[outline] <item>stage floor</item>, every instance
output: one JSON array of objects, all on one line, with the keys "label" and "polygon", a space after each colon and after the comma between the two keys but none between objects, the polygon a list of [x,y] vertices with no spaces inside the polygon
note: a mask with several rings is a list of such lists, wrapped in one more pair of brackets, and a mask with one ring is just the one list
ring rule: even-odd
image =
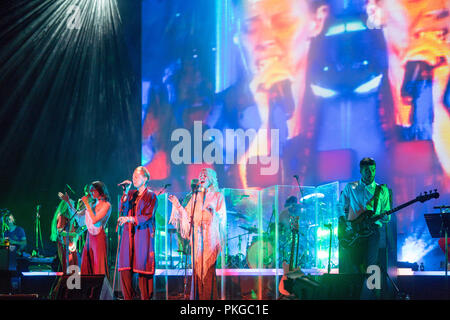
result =
[{"label": "stage floor", "polygon": [[[283,276],[283,269],[266,269],[216,269],[216,275],[219,276]],[[445,276],[445,271],[416,271],[406,268],[401,268],[397,269],[397,276]],[[191,269],[156,269],[155,274],[157,276],[178,276],[191,275]],[[35,271],[33,272],[22,272],[22,276],[60,276],[64,273],[60,272]],[[328,273],[326,269],[301,269],[306,275],[317,276],[323,275]],[[329,274],[339,274],[339,269],[331,269]],[[450,269],[448,272],[450,278]]]},{"label": "stage floor", "polygon": [[[276,288],[282,277],[282,269],[217,269],[219,297],[229,300],[275,300],[281,297]],[[355,283],[361,282],[361,276],[339,274],[337,269],[332,269],[329,275],[325,269],[302,269],[302,271],[320,284],[320,288],[303,288],[301,299],[314,300],[358,300],[358,289],[356,289]],[[393,279],[400,292],[405,293],[410,300],[447,300],[450,294],[445,284],[445,271],[413,271],[409,269],[398,269],[397,276]],[[185,281],[188,281],[187,288],[189,286],[191,270],[174,270],[156,269],[154,297],[157,300],[167,300],[184,299]],[[40,299],[48,299],[48,294],[55,282],[63,274],[58,272],[34,272],[22,272],[20,294],[38,294]],[[120,298],[121,294],[116,277],[115,288],[115,296]],[[390,300],[399,298],[394,294],[390,294],[386,299]],[[112,288],[112,278],[110,282]]]}]

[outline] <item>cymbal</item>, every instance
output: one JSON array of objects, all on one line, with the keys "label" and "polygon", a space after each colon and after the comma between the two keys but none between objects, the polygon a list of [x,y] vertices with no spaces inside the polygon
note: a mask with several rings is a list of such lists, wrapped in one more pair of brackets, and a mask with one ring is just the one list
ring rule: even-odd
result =
[{"label": "cymbal", "polygon": [[320,199],[325,197],[326,196],[322,193],[312,193],[302,197],[299,201],[299,203],[303,203],[314,200],[315,199]]},{"label": "cymbal", "polygon": [[258,233],[258,229],[256,227],[248,226],[238,226],[241,228],[251,233]]},{"label": "cymbal", "polygon": [[227,214],[229,214],[237,218],[243,219],[248,221],[252,218],[251,217],[243,215],[243,214],[237,212],[231,211],[227,211]]}]

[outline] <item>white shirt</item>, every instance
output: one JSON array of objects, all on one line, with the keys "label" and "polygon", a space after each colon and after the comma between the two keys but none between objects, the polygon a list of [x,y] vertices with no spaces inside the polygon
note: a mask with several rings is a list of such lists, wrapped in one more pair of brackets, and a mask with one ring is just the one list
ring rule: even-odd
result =
[{"label": "white shirt", "polygon": [[[374,210],[374,203],[373,199],[377,184],[374,180],[371,184],[367,185],[361,180],[353,182],[348,183],[344,188],[339,199],[339,204],[344,213],[347,220],[351,221],[355,219],[363,212],[367,210]],[[378,215],[386,211],[390,210],[390,196],[389,191],[385,184],[381,186],[378,203],[375,215]],[[383,222],[389,222],[389,215],[387,218],[383,218]],[[377,221],[376,223],[381,226],[382,225],[381,221]]]}]

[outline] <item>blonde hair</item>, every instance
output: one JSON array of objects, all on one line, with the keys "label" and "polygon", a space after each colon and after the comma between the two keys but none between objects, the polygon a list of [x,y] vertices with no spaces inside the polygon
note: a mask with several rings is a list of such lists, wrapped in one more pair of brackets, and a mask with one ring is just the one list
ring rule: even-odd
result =
[{"label": "blonde hair", "polygon": [[209,168],[203,168],[201,171],[201,172],[205,172],[208,177],[210,178],[212,186],[215,192],[219,191],[218,181],[217,179],[217,175],[216,173],[213,169]]}]

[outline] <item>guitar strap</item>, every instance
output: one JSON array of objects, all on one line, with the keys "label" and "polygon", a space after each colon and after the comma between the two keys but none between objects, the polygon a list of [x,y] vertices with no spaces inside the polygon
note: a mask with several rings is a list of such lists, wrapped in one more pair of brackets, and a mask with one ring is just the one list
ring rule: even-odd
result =
[{"label": "guitar strap", "polygon": [[374,197],[374,206],[373,210],[374,214],[376,214],[379,201],[379,197],[381,190],[381,185],[377,185],[375,190]]}]

